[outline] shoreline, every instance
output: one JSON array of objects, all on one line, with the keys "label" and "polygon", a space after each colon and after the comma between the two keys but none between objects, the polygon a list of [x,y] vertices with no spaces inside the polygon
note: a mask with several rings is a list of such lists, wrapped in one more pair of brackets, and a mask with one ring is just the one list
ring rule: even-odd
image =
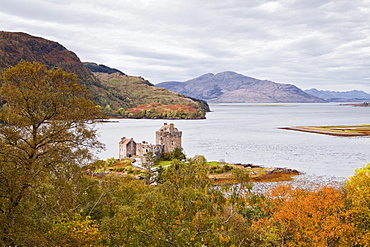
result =
[{"label": "shoreline", "polygon": [[[229,164],[237,167],[241,167],[248,170],[250,174],[249,179],[250,177],[250,182],[258,183],[275,182],[285,182],[293,180],[295,176],[305,174],[297,170],[288,168],[275,167],[267,168],[262,166],[250,164]],[[209,174],[209,178],[217,185],[224,184],[236,184],[237,182],[230,172],[224,172],[226,173],[213,174]]]}]

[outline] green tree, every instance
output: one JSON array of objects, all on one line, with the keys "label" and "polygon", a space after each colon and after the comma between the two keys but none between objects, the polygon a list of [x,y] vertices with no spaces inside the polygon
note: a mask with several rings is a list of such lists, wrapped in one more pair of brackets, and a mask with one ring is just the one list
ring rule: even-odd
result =
[{"label": "green tree", "polygon": [[181,161],[181,160],[185,160],[186,158],[185,154],[183,153],[183,149],[178,147],[177,147],[172,151],[171,155],[173,160],[174,159],[177,159]]},{"label": "green tree", "polygon": [[156,180],[154,171],[153,170],[155,164],[156,158],[153,153],[154,152],[148,152],[148,153],[144,155],[145,159],[145,161],[143,164],[143,166],[146,170],[146,174],[144,179],[146,183],[146,184],[150,184],[154,182]]},{"label": "green tree", "polygon": [[182,148],[177,147],[177,148],[170,152],[166,152],[161,155],[157,160],[158,161],[167,161],[176,160],[174,159],[181,161],[186,159],[186,155],[184,153]]},{"label": "green tree", "polygon": [[189,162],[201,165],[205,165],[207,163],[207,159],[203,156],[199,155],[195,155],[194,157],[189,159]]},{"label": "green tree", "polygon": [[[41,245],[42,238],[40,228],[46,221],[45,217],[54,214],[59,214],[60,210],[55,210],[58,205],[63,205],[65,201],[76,197],[79,193],[83,193],[84,189],[77,188],[79,183],[70,179],[79,177],[66,175],[72,168],[79,172],[78,166],[83,164],[92,158],[91,150],[102,148],[102,144],[97,140],[95,130],[86,124],[94,123],[96,119],[105,118],[100,109],[90,100],[88,91],[80,86],[76,75],[64,72],[60,69],[48,70],[43,65],[24,61],[4,72],[1,77],[0,97],[4,103],[0,113],[0,121],[1,125],[0,134],[0,230],[1,234],[0,241],[2,245]],[[72,200],[68,207],[61,209],[62,212],[71,213],[81,209],[80,201]],[[53,188],[59,188],[57,182],[64,178],[63,183],[71,190],[65,190],[57,200]],[[27,238],[33,234],[40,237],[32,243]],[[39,203],[43,205],[49,205],[48,208],[38,208]]]},{"label": "green tree", "polygon": [[125,116],[125,109],[123,108],[119,108],[117,111],[120,116]]},{"label": "green tree", "polygon": [[112,110],[111,106],[108,104],[104,107],[104,111],[103,109],[104,113],[109,114],[111,114]]}]

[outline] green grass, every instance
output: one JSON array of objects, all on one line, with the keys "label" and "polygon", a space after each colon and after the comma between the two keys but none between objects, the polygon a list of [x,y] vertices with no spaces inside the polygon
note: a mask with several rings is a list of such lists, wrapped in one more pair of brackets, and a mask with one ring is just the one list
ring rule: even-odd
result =
[{"label": "green grass", "polygon": [[160,161],[159,164],[154,166],[155,167],[160,167],[160,166],[164,167],[172,164],[172,161]]},{"label": "green grass", "polygon": [[225,163],[221,163],[216,161],[212,161],[210,162],[206,162],[205,165],[212,166],[220,166],[218,165],[223,164]]}]

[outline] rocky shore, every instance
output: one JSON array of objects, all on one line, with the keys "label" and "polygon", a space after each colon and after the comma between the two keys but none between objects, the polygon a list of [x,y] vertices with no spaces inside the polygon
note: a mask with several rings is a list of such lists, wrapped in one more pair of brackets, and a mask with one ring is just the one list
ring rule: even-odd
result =
[{"label": "rocky shore", "polygon": [[[301,174],[300,172],[294,169],[284,168],[272,167],[274,168],[264,168],[266,167],[250,164],[234,164],[233,166],[239,167],[241,166],[249,171],[250,177],[250,182],[269,182],[292,181],[293,177]],[[223,173],[219,174],[210,174],[209,177],[213,180],[215,184],[236,183],[235,179],[231,173]]]}]

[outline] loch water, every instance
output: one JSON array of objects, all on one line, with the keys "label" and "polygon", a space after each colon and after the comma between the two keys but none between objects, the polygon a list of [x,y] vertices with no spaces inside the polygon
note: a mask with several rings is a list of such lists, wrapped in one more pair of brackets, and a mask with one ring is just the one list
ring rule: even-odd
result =
[{"label": "loch water", "polygon": [[266,167],[282,167],[296,169],[309,175],[347,177],[353,175],[355,169],[370,163],[370,137],[341,137],[279,129],[279,127],[332,125],[353,125],[370,124],[370,107],[363,107],[343,106],[337,103],[290,104],[219,103],[221,104],[210,104],[212,112],[207,113],[207,119],[201,120],[173,120],[125,119],[115,120],[109,123],[102,123],[97,126],[100,141],[106,144],[106,150],[98,154],[98,158],[105,159],[113,157],[118,158],[118,143],[121,137],[134,138],[135,142],[147,141],[155,144],[155,131],[159,129],[163,123],[174,123],[177,128],[183,132],[183,147],[187,156],[202,155],[210,161],[218,161],[223,160],[229,163],[249,163]]}]

